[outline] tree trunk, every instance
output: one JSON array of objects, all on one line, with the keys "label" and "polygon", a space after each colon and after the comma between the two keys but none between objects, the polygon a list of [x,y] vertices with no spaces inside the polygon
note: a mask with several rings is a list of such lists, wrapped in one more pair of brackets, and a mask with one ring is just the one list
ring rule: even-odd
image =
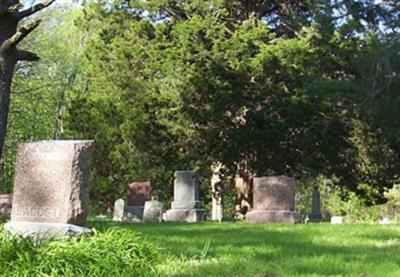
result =
[{"label": "tree trunk", "polygon": [[236,199],[235,210],[235,218],[244,219],[247,212],[251,209],[252,203],[252,194],[251,196],[252,191],[251,189],[253,177],[250,171],[248,170],[246,160],[237,165],[237,172],[235,178]]},{"label": "tree trunk", "polygon": [[213,174],[211,179],[212,197],[212,216],[211,214],[212,221],[215,221],[222,222],[223,218],[223,192],[222,175],[221,171],[222,165],[221,163],[216,163],[211,166],[211,167]]},{"label": "tree trunk", "polygon": [[11,86],[11,82],[15,66],[15,60],[12,56],[6,57],[8,56],[1,56],[0,59],[0,161],[3,155],[4,146],[7,129],[10,101]]},{"label": "tree trunk", "polygon": [[7,130],[8,119],[10,103],[11,85],[14,72],[15,66],[18,61],[35,61],[39,60],[37,55],[28,51],[18,50],[17,46],[23,39],[39,26],[41,20],[37,20],[24,25],[18,29],[18,26],[21,20],[35,13],[52,4],[56,0],[48,0],[42,3],[33,6],[25,10],[19,11],[22,6],[18,0],[0,0],[0,161],[2,161],[4,151],[4,147]]}]

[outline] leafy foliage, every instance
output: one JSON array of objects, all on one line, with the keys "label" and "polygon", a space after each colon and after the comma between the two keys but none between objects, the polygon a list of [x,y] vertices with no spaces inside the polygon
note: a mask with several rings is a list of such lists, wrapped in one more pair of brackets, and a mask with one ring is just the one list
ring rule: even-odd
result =
[{"label": "leafy foliage", "polygon": [[[368,197],[358,184],[367,183],[383,192],[383,188],[391,185],[399,165],[395,160],[396,145],[377,138],[388,134],[379,130],[370,119],[381,118],[374,109],[383,103],[374,96],[384,84],[387,91],[392,91],[397,80],[387,80],[389,70],[397,72],[396,64],[386,57],[396,55],[394,40],[396,32],[385,35],[377,26],[391,22],[386,13],[396,8],[390,5],[376,7],[367,2],[357,5],[351,1],[340,3],[297,1],[280,2],[270,1],[208,1],[153,1],[114,2],[111,6],[95,2],[85,8],[85,15],[80,22],[80,28],[91,35],[86,51],[89,84],[87,93],[74,95],[68,122],[70,131],[74,136],[95,138],[98,144],[94,177],[96,197],[104,203],[123,194],[125,183],[139,179],[151,179],[160,197],[167,200],[171,194],[171,179],[173,170],[187,168],[202,169],[203,175],[209,176],[209,166],[216,161],[222,162],[226,168],[226,177],[235,175],[238,165],[245,162],[253,175],[288,174],[304,180],[323,174],[341,185]],[[372,59],[376,65],[374,72],[366,70]],[[367,14],[373,11],[378,15],[375,22]],[[375,81],[375,89],[371,89],[370,80]],[[370,201],[376,200],[376,194]]]},{"label": "leafy foliage", "polygon": [[[15,86],[26,92],[13,95],[11,126],[3,172],[12,172],[16,144],[21,141],[55,138],[96,139],[96,149],[92,177],[92,202],[97,206],[95,212],[111,209],[114,200],[125,195],[125,185],[133,181],[151,180],[156,195],[166,203],[172,199],[172,172],[179,169],[198,169],[202,176],[202,194],[207,203],[211,196],[209,188],[210,165],[220,161],[224,166],[226,206],[231,207],[234,194],[233,180],[241,164],[253,175],[285,174],[293,176],[306,186],[318,176],[323,176],[344,189],[352,191],[368,205],[384,202],[383,192],[399,180],[400,164],[399,125],[395,119],[399,109],[399,62],[398,5],[392,1],[285,1],[167,1],[163,0],[135,1],[97,1],[86,4],[80,17],[73,11],[61,10],[31,43],[47,57],[41,64],[33,67],[22,65]],[[10,191],[12,174],[2,174],[3,190]]]},{"label": "leafy foliage", "polygon": [[69,99],[68,94],[72,91],[82,91],[85,84],[80,65],[80,53],[83,49],[83,36],[78,31],[74,24],[74,20],[81,13],[75,8],[59,6],[48,11],[40,17],[45,19],[35,36],[29,37],[24,43],[29,44],[43,59],[36,64],[24,63],[18,66],[14,80],[10,111],[9,128],[6,139],[4,156],[1,163],[0,192],[11,192],[14,172],[14,163],[18,144],[29,141],[56,139],[63,138],[64,127],[63,119]]}]

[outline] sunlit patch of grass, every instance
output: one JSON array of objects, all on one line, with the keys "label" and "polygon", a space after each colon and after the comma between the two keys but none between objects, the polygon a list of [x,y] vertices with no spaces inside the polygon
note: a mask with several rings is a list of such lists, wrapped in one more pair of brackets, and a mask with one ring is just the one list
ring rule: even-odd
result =
[{"label": "sunlit patch of grass", "polygon": [[137,233],[131,230],[126,230],[118,228],[112,228],[101,232],[95,232],[93,236],[83,236],[79,238],[61,239],[55,239],[43,241],[39,244],[30,239],[25,239],[18,237],[10,237],[4,230],[0,229],[0,276],[97,276],[143,276],[151,274],[155,274],[155,267],[160,258],[158,249],[151,244],[147,242]]},{"label": "sunlit patch of grass", "polygon": [[222,223],[176,224],[172,223],[154,224],[123,224],[106,221],[91,221],[90,223],[98,232],[92,237],[86,237],[64,241],[50,241],[36,247],[26,240],[7,240],[0,234],[0,270],[5,269],[16,274],[3,274],[3,276],[244,276],[265,277],[294,276],[354,276],[361,277],[400,276],[400,228],[396,226],[364,225],[332,225],[326,224],[300,225],[266,224],[254,225],[242,223]]},{"label": "sunlit patch of grass", "polygon": [[[298,225],[268,224],[254,225],[242,223],[229,223],[215,224],[211,223],[191,224],[174,224],[169,223],[157,225],[139,224],[134,225],[120,224],[120,228],[133,230],[141,232],[147,239],[162,247],[164,255],[169,258],[157,267],[158,274],[162,276],[359,276],[400,276],[400,228],[396,226],[364,225],[332,225],[328,224]],[[101,228],[107,228],[115,223],[105,223]]]}]

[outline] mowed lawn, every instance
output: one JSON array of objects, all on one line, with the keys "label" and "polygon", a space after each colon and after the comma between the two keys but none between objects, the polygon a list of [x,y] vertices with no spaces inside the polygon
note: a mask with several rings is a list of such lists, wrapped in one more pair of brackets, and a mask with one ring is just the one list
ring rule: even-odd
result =
[{"label": "mowed lawn", "polygon": [[91,222],[91,225],[100,230],[114,226],[130,229],[142,233],[145,238],[161,248],[164,257],[163,262],[156,268],[161,276],[315,276],[400,276],[400,226],[362,225],[332,225],[328,224],[296,225],[271,224],[253,225],[240,223],[160,224],[117,224],[109,222]]}]

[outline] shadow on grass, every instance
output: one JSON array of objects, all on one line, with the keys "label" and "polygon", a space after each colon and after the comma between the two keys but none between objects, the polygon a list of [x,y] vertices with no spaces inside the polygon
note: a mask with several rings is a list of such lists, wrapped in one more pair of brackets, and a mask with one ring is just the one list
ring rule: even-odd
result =
[{"label": "shadow on grass", "polygon": [[[145,237],[161,246],[168,254],[178,258],[183,256],[190,258],[195,257],[205,259],[217,260],[217,263],[202,263],[190,269],[190,276],[222,276],[226,274],[232,276],[285,276],[304,275],[325,276],[330,275],[351,276],[380,276],[373,274],[374,270],[379,272],[384,266],[388,271],[381,276],[400,276],[400,242],[400,231],[395,228],[383,228],[379,226],[367,226],[295,225],[252,225],[239,223],[213,224],[208,223],[200,224],[176,224],[170,223],[153,225],[147,224],[135,224],[93,223],[94,227],[100,230],[115,226],[141,232]],[[231,275],[234,271],[237,275]]]}]

